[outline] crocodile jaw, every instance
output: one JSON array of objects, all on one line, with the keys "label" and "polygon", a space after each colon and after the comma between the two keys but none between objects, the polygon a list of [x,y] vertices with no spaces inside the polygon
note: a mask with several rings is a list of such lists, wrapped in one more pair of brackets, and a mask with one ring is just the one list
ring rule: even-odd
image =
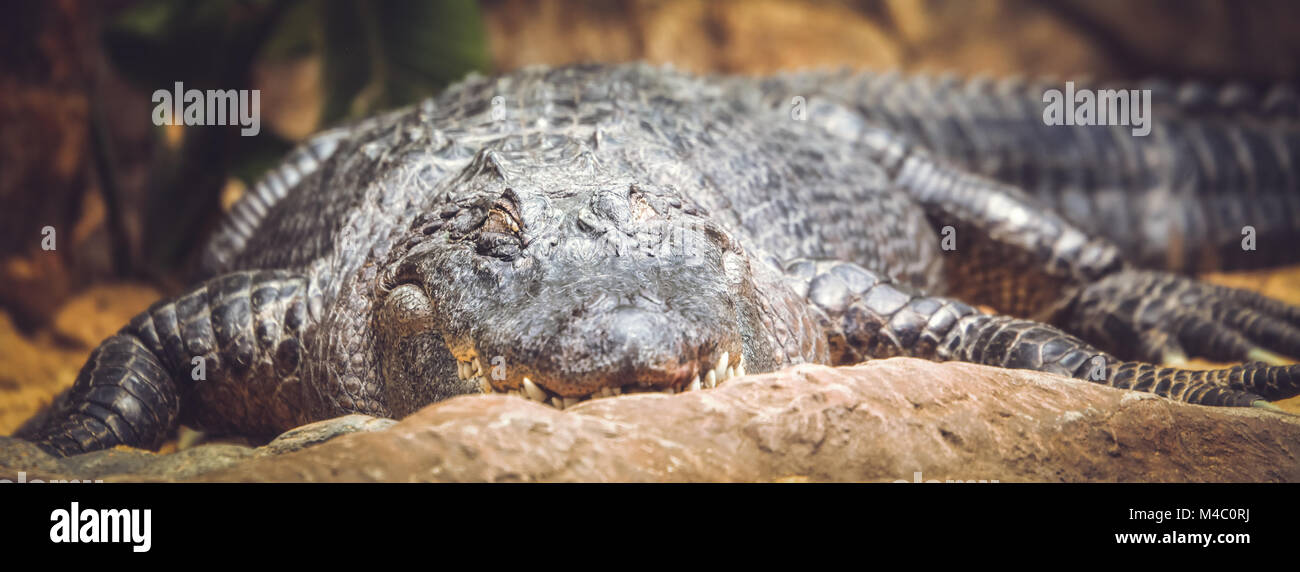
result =
[{"label": "crocodile jaw", "polygon": [[615,397],[621,395],[641,393],[655,393],[672,394],[714,388],[729,380],[746,374],[743,353],[733,359],[729,352],[723,351],[709,369],[695,376],[690,382],[667,386],[653,386],[634,382],[621,385],[605,386],[593,393],[575,396],[562,396],[525,377],[517,387],[497,387],[490,382],[479,358],[457,361],[457,373],[461,380],[471,380],[477,383],[483,393],[512,395],[535,401],[561,410],[591,399]]}]

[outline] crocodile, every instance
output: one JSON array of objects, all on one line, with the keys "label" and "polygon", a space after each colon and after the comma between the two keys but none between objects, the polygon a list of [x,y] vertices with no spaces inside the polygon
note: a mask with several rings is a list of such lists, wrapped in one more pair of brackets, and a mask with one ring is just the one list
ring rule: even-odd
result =
[{"label": "crocodile", "polygon": [[[1151,134],[1135,137],[1128,127],[1044,125],[1043,82],[809,70],[761,77],[694,74],[641,63],[526,69],[494,77],[472,75],[424,102],[317,134],[291,153],[229,211],[201,254],[202,275],[191,289],[153,305],[95,349],[71,388],[16,434],[61,457],[121,445],[156,449],[180,424],[263,440],[299,425],[356,413],[399,419],[430,403],[469,393],[507,393],[563,409],[581,401],[638,392],[704,391],[737,377],[806,362],[837,365],[900,356],[1038,370],[1208,406],[1274,407],[1268,402],[1299,393],[1300,309],[1256,293],[1199,282],[1187,273],[1208,259],[1223,267],[1285,263],[1300,232],[1300,144],[1294,91],[1183,84],[1154,89]],[[1210,371],[1180,368],[1189,356],[1239,363]],[[1256,241],[1253,251],[1240,246],[1245,225]]]}]

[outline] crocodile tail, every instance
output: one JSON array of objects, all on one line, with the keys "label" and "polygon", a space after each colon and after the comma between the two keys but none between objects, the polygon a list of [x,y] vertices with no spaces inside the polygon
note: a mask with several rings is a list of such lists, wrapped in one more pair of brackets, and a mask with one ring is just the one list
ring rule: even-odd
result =
[{"label": "crocodile tail", "polygon": [[793,75],[765,84],[768,99],[778,104],[789,99],[788,92],[803,95],[814,106],[819,98],[831,107],[811,110],[807,117],[843,133],[847,124],[842,108],[849,107],[868,122],[901,134],[949,163],[1023,189],[1087,232],[1110,239],[1144,267],[1184,272],[1256,268],[1300,261],[1300,251],[1291,247],[1300,239],[1300,97],[1287,85],[1260,92],[1239,84],[1213,88],[1193,82],[1178,84],[1154,81],[1108,86],[1075,81],[1071,95],[1087,88],[1093,94],[1132,95],[1131,90],[1150,90],[1150,107],[1139,91],[1140,108],[1150,132],[1145,136],[1116,102],[1114,118],[1127,124],[1105,126],[1047,125],[1045,95],[1052,89],[1065,98],[1066,81],[975,78],[962,80],[953,75],[845,74],[813,74]]},{"label": "crocodile tail", "polygon": [[[1300,237],[1300,123],[1297,119],[1295,92],[1281,86],[1260,97],[1238,84],[1213,89],[1194,82],[1173,86],[1159,82],[1099,87],[1119,94],[1131,89],[1149,89],[1151,103],[1147,111],[1149,134],[1139,137],[1136,125],[1085,126],[1047,125],[1044,94],[1053,89],[1064,98],[1065,83],[972,80],[964,83],[920,80],[902,81],[882,92],[882,115],[905,114],[915,118],[895,122],[896,127],[950,161],[1025,189],[1087,231],[1109,238],[1145,267],[1187,272],[1265,267],[1300,261],[1300,252],[1291,247]],[[1131,109],[1143,95],[1129,91]]]}]

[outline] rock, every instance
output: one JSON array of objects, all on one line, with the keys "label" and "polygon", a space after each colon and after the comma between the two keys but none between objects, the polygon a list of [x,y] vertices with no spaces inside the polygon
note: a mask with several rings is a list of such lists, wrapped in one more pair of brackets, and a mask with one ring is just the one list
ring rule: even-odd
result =
[{"label": "rock", "polygon": [[211,443],[169,455],[118,449],[54,461],[11,441],[0,441],[0,467],[27,466],[35,479],[50,474],[111,480],[296,481],[771,481],[794,482],[825,481],[1300,481],[1300,418],[1257,410],[1201,407],[1047,374],[958,363],[940,364],[898,357],[840,369],[811,365],[736,379],[717,389],[673,395],[643,394],[588,401],[561,411],[520,398],[497,395],[464,396],[429,406],[399,422],[353,415],[296,428],[261,449]]},{"label": "rock", "polygon": [[31,443],[11,437],[0,437],[0,479],[17,480],[19,472],[36,471],[44,473],[57,473],[59,469],[58,460]]},{"label": "rock", "polygon": [[[166,480],[181,480],[191,478],[220,469],[230,467],[255,454],[255,449],[239,445],[220,443],[213,443],[198,446],[166,455],[158,455],[156,460],[138,473],[140,476],[155,477]],[[137,480],[130,476],[105,479],[115,481]]]},{"label": "rock", "polygon": [[225,444],[207,444],[171,454],[162,454],[122,447],[63,458],[54,458],[31,443],[9,437],[0,437],[0,478],[17,481],[19,473],[26,473],[28,483],[33,479],[91,481],[181,480],[228,467],[254,454],[254,448]]},{"label": "rock", "polygon": [[743,377],[715,390],[673,395],[633,395],[590,401],[562,411],[508,396],[468,396],[429,406],[384,431],[345,435],[315,447],[279,456],[259,458],[201,477],[218,481],[855,481],[936,480],[1061,481],[1300,481],[1300,419],[1261,411],[1194,406],[1051,375],[958,363],[938,364],[912,359],[890,359],[844,368],[806,365],[771,374]]},{"label": "rock", "polygon": [[302,426],[283,433],[265,446],[258,449],[258,455],[276,455],[298,450],[321,443],[338,436],[351,433],[382,430],[396,424],[395,420],[360,414],[351,414]]},{"label": "rock", "polygon": [[[149,471],[152,465],[165,457],[148,451],[119,447],[65,458],[57,459],[57,474],[69,479],[85,481],[102,479],[109,475],[128,474],[143,474]],[[28,470],[29,473],[40,475],[39,471]]]}]

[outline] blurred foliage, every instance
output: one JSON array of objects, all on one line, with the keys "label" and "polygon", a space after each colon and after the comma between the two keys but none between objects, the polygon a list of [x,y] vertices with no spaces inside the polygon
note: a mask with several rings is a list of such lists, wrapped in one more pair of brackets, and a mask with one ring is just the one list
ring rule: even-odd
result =
[{"label": "blurred foliage", "polygon": [[[118,11],[103,29],[104,50],[114,69],[128,81],[148,93],[182,82],[186,89],[252,89],[252,70],[261,63],[320,56],[324,71],[320,89],[325,102],[318,126],[325,126],[408,104],[433,94],[471,71],[486,71],[490,60],[479,6],[471,0],[412,2],[401,0],[199,0],[193,1],[139,0]],[[210,222],[226,177],[234,174],[250,185],[285,154],[293,144],[268,130],[263,116],[261,133],[252,137],[239,137],[237,127],[187,128],[179,152],[161,152],[151,170],[145,217],[144,261],[150,274],[175,268],[201,238],[194,230]],[[162,128],[158,128],[157,144],[163,145]]]},{"label": "blurred foliage", "polygon": [[489,63],[487,43],[477,4],[465,1],[443,2],[356,2],[348,0],[323,0],[326,100],[324,114],[327,119],[362,117],[380,109],[388,109],[418,100],[475,70],[485,71]]}]

